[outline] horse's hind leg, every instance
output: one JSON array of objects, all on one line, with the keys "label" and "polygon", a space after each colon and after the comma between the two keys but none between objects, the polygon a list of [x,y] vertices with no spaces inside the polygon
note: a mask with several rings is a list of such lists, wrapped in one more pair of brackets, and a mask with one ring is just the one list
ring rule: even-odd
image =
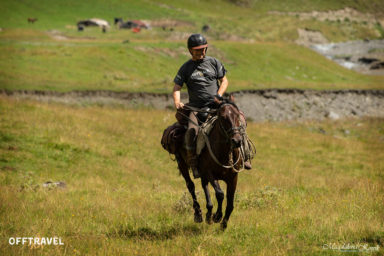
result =
[{"label": "horse's hind leg", "polygon": [[206,217],[206,221],[208,224],[212,224],[212,215],[213,203],[212,203],[208,187],[208,181],[206,178],[202,177],[201,179],[202,187],[204,191],[206,199],[206,206],[207,210]]},{"label": "horse's hind leg", "polygon": [[186,185],[191,195],[193,200],[194,216],[194,220],[196,223],[200,223],[203,221],[202,214],[199,203],[198,204],[197,198],[195,192],[195,186],[193,182],[190,177],[188,170],[188,167],[184,160],[180,156],[176,156],[176,157],[178,164],[179,169],[186,182]]},{"label": "horse's hind leg", "polygon": [[237,185],[237,175],[236,173],[232,180],[231,179],[228,183],[227,181],[227,204],[226,208],[225,215],[221,223],[221,227],[223,230],[226,229],[227,225],[227,223],[234,208],[234,197]]}]

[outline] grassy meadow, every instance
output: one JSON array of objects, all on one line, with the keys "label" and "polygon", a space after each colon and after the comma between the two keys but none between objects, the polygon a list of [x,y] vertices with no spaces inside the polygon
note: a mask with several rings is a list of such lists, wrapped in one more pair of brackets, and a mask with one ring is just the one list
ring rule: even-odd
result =
[{"label": "grassy meadow", "polygon": [[[253,162],[254,170],[240,173],[234,211],[225,232],[220,231],[219,225],[194,224],[192,204],[183,179],[178,172],[176,164],[160,145],[160,138],[164,129],[175,121],[173,111],[142,108],[129,109],[117,106],[80,106],[22,100],[0,94],[0,255],[274,255],[347,255],[341,251],[328,249],[333,246],[365,244],[369,247],[379,246],[381,250],[369,252],[348,252],[348,255],[384,255],[384,119],[371,118],[316,122],[249,123],[248,133],[259,151]],[[344,20],[333,21],[303,20],[296,16],[271,14],[270,11],[301,12],[337,10],[348,6],[383,19],[384,1],[378,0],[309,1],[303,0],[282,1],[272,0],[138,0],[51,1],[45,0],[2,1],[0,5],[0,90],[41,90],[46,91],[105,90],[138,92],[171,93],[173,79],[179,67],[190,57],[185,46],[188,34],[200,32],[203,25],[208,24],[212,29],[206,33],[210,45],[207,54],[221,59],[228,71],[229,91],[275,88],[326,89],[384,89],[384,76],[369,76],[345,69],[309,49],[295,44],[298,28],[321,32],[330,42],[384,38],[382,25]],[[113,17],[122,17],[126,20],[138,19],[167,24],[165,30],[159,26],[136,33],[129,30],[118,30],[113,24]],[[34,248],[24,245],[10,246],[9,237],[60,237],[65,245]],[[87,28],[82,32],[77,31],[76,22],[94,17],[108,20],[112,25],[106,34],[98,28]],[[197,180],[198,199],[205,215],[205,198]],[[42,186],[48,181],[65,183],[66,187]],[[29,17],[39,18],[33,25],[26,22]]]},{"label": "grassy meadow", "polygon": [[[336,10],[348,7],[353,8],[363,13],[370,13],[378,18],[383,18],[384,12],[384,3],[380,0],[345,0],[341,1],[325,0],[321,1],[311,0],[292,0],[288,2],[284,2],[277,0],[187,0],[183,1],[173,0],[141,0],[137,1],[129,0],[111,0],[107,3],[103,0],[94,0],[91,5],[89,1],[64,0],[51,1],[47,0],[28,0],[20,1],[2,0],[0,6],[4,11],[0,18],[0,28],[34,28],[44,30],[54,29],[72,31],[77,21],[88,18],[97,17],[113,22],[113,17],[122,17],[126,19],[138,19],[149,20],[170,19],[183,21],[189,23],[189,28],[200,29],[202,25],[207,24],[212,26],[211,36],[217,36],[221,33],[232,34],[247,38],[254,38],[260,40],[278,40],[292,38],[291,32],[295,34],[297,27],[306,27],[310,29],[319,29],[333,41],[348,40],[365,37],[369,38],[381,36],[377,29],[363,22],[352,22],[348,20],[341,20],[337,22],[327,22],[325,27],[323,23],[315,20],[302,21],[296,17],[271,15],[269,11],[292,12],[303,12]],[[38,22],[34,25],[28,24],[26,20],[29,17],[38,17]],[[176,31],[185,29],[186,23],[184,27],[176,27]]]},{"label": "grassy meadow", "polygon": [[[369,76],[348,70],[309,49],[293,43],[298,37],[297,28],[322,32],[330,42],[336,42],[363,39],[377,39],[384,38],[383,29],[380,24],[371,24],[367,22],[302,20],[295,16],[270,14],[269,11],[297,11],[306,12],[316,10],[321,11],[342,9],[346,7],[353,7],[363,13],[369,12],[378,18],[382,18],[384,7],[382,1],[307,1],[297,0],[286,3],[279,1],[263,1],[243,0],[235,1],[212,0],[208,1],[196,0],[183,1],[167,0],[160,2],[151,0],[143,1],[107,1],[97,0],[90,3],[71,0],[63,1],[11,1],[1,1],[0,6],[4,12],[0,17],[0,89],[13,90],[53,90],[60,91],[83,90],[109,90],[120,91],[169,93],[172,87],[172,81],[178,69],[189,57],[186,47],[186,40],[189,34],[199,32],[204,24],[208,24],[212,27],[206,34],[210,44],[208,54],[220,59],[229,71],[230,91],[249,89],[282,88],[320,89],[382,89],[384,85],[384,76]],[[122,17],[126,19],[140,19],[169,25],[164,30],[159,26],[136,34],[129,30],[119,30],[113,24],[113,17]],[[101,33],[100,28],[87,28],[82,32],[78,32],[76,26],[77,21],[94,17],[102,18],[110,22],[112,26],[107,33]],[[39,20],[32,25],[27,22],[27,17],[35,17]]]},{"label": "grassy meadow", "polygon": [[[247,130],[259,151],[253,162],[254,170],[240,173],[235,207],[226,232],[221,232],[218,225],[194,224],[191,204],[183,178],[179,175],[176,165],[160,145],[160,137],[164,128],[175,120],[172,111],[102,107],[92,106],[84,107],[20,100],[12,98],[0,97],[0,188],[0,255],[345,255],[345,252],[323,249],[324,244],[368,244],[370,248],[379,245],[380,252],[370,252],[369,255],[383,255],[384,197],[384,123],[382,119],[354,119],[334,122],[276,123],[250,123]],[[62,238],[64,246],[46,246],[42,248],[30,248],[26,246],[9,246],[8,239],[15,236],[50,237],[57,236]],[[41,186],[46,181],[67,183],[65,188]],[[204,197],[200,184],[196,182],[199,200],[205,213]],[[361,255],[352,252],[347,255]]]},{"label": "grassy meadow", "polygon": [[[15,90],[53,90],[60,91],[83,90],[111,90],[118,91],[170,93],[172,87],[173,79],[179,68],[189,57],[184,41],[163,41],[133,40],[128,43],[114,42],[114,39],[108,40],[90,40],[58,41],[51,38],[45,33],[31,30],[5,31],[0,34],[0,49],[3,53],[0,57],[0,89]],[[384,77],[364,75],[344,68],[308,49],[291,43],[275,42],[257,42],[253,43],[237,42],[213,41],[208,51],[209,55],[219,58],[228,70],[228,78],[230,82],[229,91],[249,89],[284,88],[317,89],[384,89]],[[130,31],[123,31],[128,36],[132,36]],[[150,34],[152,31],[144,31],[143,34]]]}]

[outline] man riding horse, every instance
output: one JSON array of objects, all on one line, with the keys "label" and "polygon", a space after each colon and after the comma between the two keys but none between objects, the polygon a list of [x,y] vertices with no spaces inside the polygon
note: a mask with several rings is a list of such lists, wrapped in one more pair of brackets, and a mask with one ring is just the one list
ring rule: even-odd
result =
[{"label": "man riding horse", "polygon": [[[187,117],[188,119],[188,128],[185,135],[185,143],[187,154],[187,161],[193,172],[194,178],[199,178],[200,174],[198,168],[198,161],[196,153],[196,138],[198,131],[198,127],[199,121],[205,121],[197,119],[198,111],[192,111],[207,108],[211,108],[215,106],[214,99],[222,100],[222,96],[228,88],[228,81],[226,77],[226,70],[220,61],[215,58],[206,55],[208,47],[208,43],[205,37],[200,34],[192,34],[188,39],[187,45],[192,58],[183,64],[179,70],[174,80],[173,97],[175,106],[178,112],[187,108],[192,110]],[[181,101],[180,95],[180,91],[184,83],[186,84],[189,98],[189,103],[184,105]],[[244,169],[251,169],[251,165],[249,161],[244,162]],[[245,121],[244,116],[240,116],[244,125]]]}]

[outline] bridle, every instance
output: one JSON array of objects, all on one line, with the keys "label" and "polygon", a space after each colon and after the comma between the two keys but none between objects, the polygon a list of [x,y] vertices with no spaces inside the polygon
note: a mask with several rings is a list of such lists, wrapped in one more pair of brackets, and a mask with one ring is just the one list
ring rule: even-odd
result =
[{"label": "bridle", "polygon": [[[231,103],[225,103],[221,105],[217,111],[218,120],[216,121],[219,123],[220,131],[223,132],[224,136],[225,136],[227,141],[228,141],[236,134],[240,134],[242,137],[245,133],[245,128],[243,124],[239,121],[240,125],[239,126],[231,127],[228,129],[225,128],[222,122],[222,119],[220,115],[219,114],[220,109],[224,106],[227,105],[231,105],[238,111],[239,111],[238,107],[235,104]],[[240,112],[239,115],[239,119],[240,117]]]},{"label": "bridle", "polygon": [[[220,162],[216,157],[213,151],[212,150],[209,139],[207,134],[203,133],[204,139],[207,146],[209,152],[213,160],[220,166],[227,169],[232,169],[236,172],[241,172],[244,168],[244,159],[243,150],[240,149],[239,152],[237,160],[233,163],[232,155],[232,151],[230,154],[230,161],[229,165],[225,165],[221,163]],[[220,105],[218,109],[216,114],[217,118],[216,122],[220,123],[219,124],[220,130],[226,138],[227,142],[227,144],[233,135],[238,133],[244,138],[245,133],[245,129],[243,125],[238,126],[229,128],[230,129],[225,129],[224,125],[223,125],[220,117],[219,112],[222,107],[226,105],[231,105],[233,106],[239,111],[238,107],[233,103],[229,102]],[[236,170],[236,166],[241,158],[243,159],[241,168]]]},{"label": "bridle", "polygon": [[[239,113],[239,119],[240,117],[240,112],[237,106],[232,102],[225,102],[220,104],[218,108],[214,110],[210,110],[206,111],[195,108],[188,106],[183,106],[191,111],[202,112],[206,112],[214,115],[214,119],[215,118],[219,125],[220,131],[225,137],[228,143],[230,143],[230,139],[236,134],[240,134],[243,140],[246,138],[248,141],[252,143],[246,136],[245,125],[240,122],[239,126],[232,127],[228,129],[225,128],[222,122],[222,119],[219,114],[221,108],[227,105],[232,105]],[[231,154],[230,161],[229,165],[225,165],[221,163],[216,157],[211,147],[208,135],[202,130],[202,134],[204,138],[205,143],[212,158],[218,165],[224,168],[228,169],[232,169],[236,172],[241,172],[244,168],[244,161],[245,159],[243,146],[240,147],[238,157],[234,163],[232,157],[232,151]],[[236,169],[236,166],[240,160],[242,158],[242,166],[238,169]],[[201,129],[201,126],[192,121],[189,117],[181,113],[185,117],[190,121],[194,123]]]}]

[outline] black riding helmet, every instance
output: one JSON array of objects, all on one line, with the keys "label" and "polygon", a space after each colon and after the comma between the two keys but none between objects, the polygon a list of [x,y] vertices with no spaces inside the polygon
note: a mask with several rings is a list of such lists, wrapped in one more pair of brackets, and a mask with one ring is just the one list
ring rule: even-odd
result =
[{"label": "black riding helmet", "polygon": [[203,35],[199,34],[192,34],[188,39],[188,48],[191,49],[197,49],[206,48],[208,47],[208,43],[206,39]]}]

